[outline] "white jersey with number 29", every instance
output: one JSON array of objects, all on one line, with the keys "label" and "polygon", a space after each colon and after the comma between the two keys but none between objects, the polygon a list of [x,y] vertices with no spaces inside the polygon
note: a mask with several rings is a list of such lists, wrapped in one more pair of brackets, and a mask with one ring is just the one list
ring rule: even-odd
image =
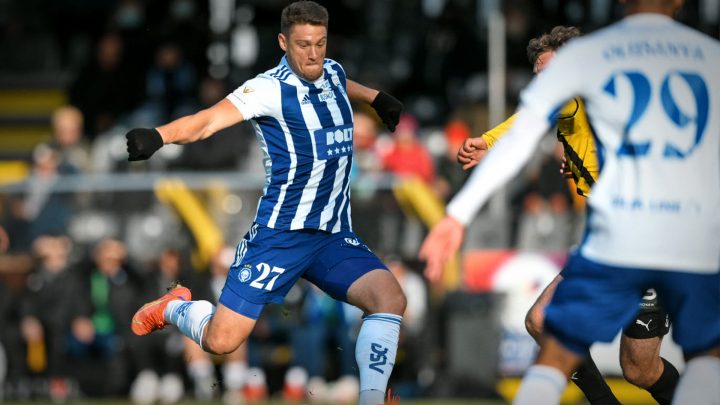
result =
[{"label": "white jersey with number 29", "polygon": [[615,266],[701,273],[720,272],[720,42],[658,14],[636,14],[597,32],[572,41],[561,49],[548,66],[522,94],[522,104],[517,122],[510,134],[500,141],[470,178],[477,185],[469,187],[452,200],[448,213],[466,223],[491,191],[517,171],[531,153],[540,137],[554,122],[555,116],[564,103],[575,95],[583,98],[598,147],[600,174],[588,201],[589,210],[586,234],[579,247],[581,255],[594,261]]}]

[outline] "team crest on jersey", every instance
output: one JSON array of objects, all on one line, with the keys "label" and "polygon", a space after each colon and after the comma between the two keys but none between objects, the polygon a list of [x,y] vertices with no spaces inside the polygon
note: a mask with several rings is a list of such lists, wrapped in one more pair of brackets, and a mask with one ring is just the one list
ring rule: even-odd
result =
[{"label": "team crest on jersey", "polygon": [[250,268],[246,267],[244,267],[240,272],[238,276],[238,278],[242,283],[246,282],[251,278],[252,272]]}]

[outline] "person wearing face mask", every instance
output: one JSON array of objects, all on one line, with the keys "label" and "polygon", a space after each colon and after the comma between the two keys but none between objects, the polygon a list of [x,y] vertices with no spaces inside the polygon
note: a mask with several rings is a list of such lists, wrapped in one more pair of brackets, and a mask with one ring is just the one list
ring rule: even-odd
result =
[{"label": "person wearing face mask", "polygon": [[156,150],[168,143],[185,144],[205,139],[221,129],[245,120],[252,122],[265,157],[266,183],[253,226],[240,242],[217,307],[207,301],[192,301],[190,291],[181,285],[171,289],[168,294],[143,306],[132,319],[132,330],[139,335],[145,335],[172,323],[209,353],[223,354],[233,352],[246,340],[266,303],[279,303],[300,277],[307,279],[334,298],[359,307],[366,313],[357,341],[356,356],[360,373],[360,405],[384,404],[388,379],[392,371],[406,299],[397,281],[381,261],[351,229],[349,183],[353,149],[353,113],[350,102],[364,102],[371,105],[390,131],[394,131],[403,107],[401,102],[384,92],[369,88],[348,79],[340,63],[325,57],[328,38],[328,13],[324,7],[312,1],[297,1],[283,9],[278,43],[285,54],[278,66],[246,82],[214,106],[153,129],[135,128],[126,135],[129,161],[149,159]]}]

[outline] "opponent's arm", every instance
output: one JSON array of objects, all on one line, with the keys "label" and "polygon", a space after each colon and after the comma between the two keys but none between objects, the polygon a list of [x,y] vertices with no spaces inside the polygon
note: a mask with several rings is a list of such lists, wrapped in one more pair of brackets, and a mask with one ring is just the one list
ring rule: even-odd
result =
[{"label": "opponent's arm", "polygon": [[155,129],[139,128],[132,129],[126,136],[127,140],[128,160],[132,161],[149,159],[153,153],[165,144],[185,144],[195,142],[209,137],[218,131],[244,120],[242,113],[226,98],[211,107],[197,112],[197,113],[180,118]]},{"label": "opponent's arm", "polygon": [[521,108],[518,113],[518,118],[507,135],[496,145],[495,150],[486,157],[483,164],[474,171],[466,183],[454,198],[448,203],[447,213],[464,225],[468,224],[475,214],[495,190],[517,173],[528,159],[529,160],[535,147],[549,127],[548,120],[539,116],[532,110]]},{"label": "opponent's arm", "polygon": [[478,164],[482,159],[490,148],[494,145],[496,141],[506,135],[509,129],[515,121],[516,115],[514,114],[500,124],[484,133],[479,137],[469,138],[464,141],[457,154],[457,160],[462,166],[464,170],[471,168]]},{"label": "opponent's arm", "polygon": [[346,87],[348,98],[352,101],[360,101],[371,105],[375,110],[382,121],[392,133],[394,131],[403,108],[403,104],[390,94],[367,87],[349,79],[346,79]]}]

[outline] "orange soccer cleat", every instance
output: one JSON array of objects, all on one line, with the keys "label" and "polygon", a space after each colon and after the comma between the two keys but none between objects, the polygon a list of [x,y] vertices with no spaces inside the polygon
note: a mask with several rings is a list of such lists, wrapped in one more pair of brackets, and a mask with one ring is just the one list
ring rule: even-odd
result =
[{"label": "orange soccer cleat", "polygon": [[398,395],[392,395],[392,392],[389,388],[387,392],[387,397],[386,404],[377,404],[380,405],[399,405],[400,399]]},{"label": "orange soccer cleat", "polygon": [[139,336],[143,336],[165,327],[166,323],[164,319],[164,311],[168,303],[174,300],[190,301],[192,297],[190,290],[178,283],[174,286],[169,288],[168,292],[160,298],[145,304],[135,313],[132,319],[131,326],[132,332]]},{"label": "orange soccer cleat", "polygon": [[399,405],[400,399],[398,395],[392,395],[392,391],[389,389],[388,388],[387,397],[387,405]]}]

